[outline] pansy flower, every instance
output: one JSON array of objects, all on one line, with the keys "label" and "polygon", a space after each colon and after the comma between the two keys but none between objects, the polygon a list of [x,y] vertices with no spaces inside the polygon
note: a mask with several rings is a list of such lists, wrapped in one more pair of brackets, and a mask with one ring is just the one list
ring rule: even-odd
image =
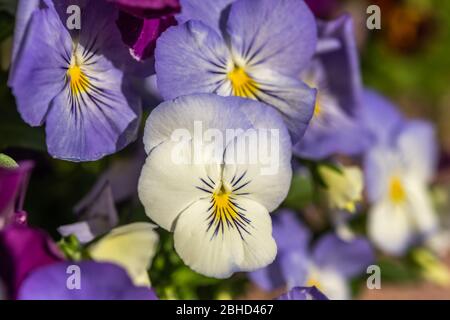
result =
[{"label": "pansy flower", "polygon": [[265,268],[250,273],[251,280],[265,290],[271,290],[285,286],[292,288],[299,286],[316,287],[328,297],[333,300],[350,299],[350,290],[348,280],[364,271],[374,260],[374,253],[369,243],[365,238],[357,237],[350,240],[342,240],[334,234],[327,234],[318,239],[311,250],[309,244],[311,237],[309,230],[297,220],[294,214],[288,211],[284,211],[277,214],[274,218],[273,230],[279,251],[277,258],[272,264]]},{"label": "pansy flower", "polygon": [[[271,219],[269,213],[276,209],[287,194],[292,174],[290,137],[282,119],[276,111],[260,102],[236,97],[222,97],[212,94],[184,96],[163,103],[150,114],[146,124],[144,142],[148,157],[141,173],[138,189],[140,199],[149,217],[164,229],[174,232],[174,246],[181,259],[196,272],[212,277],[225,278],[238,271],[248,271],[263,267],[273,261],[277,250],[272,234]],[[256,142],[250,137],[258,137]]]},{"label": "pansy flower", "polygon": [[315,90],[309,88],[299,78],[301,71],[305,69],[316,47],[317,29],[314,17],[303,0],[238,0],[234,2],[230,0],[181,0],[182,12],[178,19],[182,25],[170,28],[158,39],[155,55],[158,88],[165,99],[172,99],[179,96],[200,93],[213,93],[223,96],[237,96],[261,101],[276,108],[283,117],[293,137],[297,139],[302,136],[312,116],[315,98]]},{"label": "pansy flower", "polygon": [[[401,255],[416,241],[424,240],[438,231],[438,221],[430,198],[428,194],[428,186],[432,179],[436,168],[437,149],[433,127],[428,123],[420,121],[408,121],[389,116],[396,114],[395,110],[391,110],[392,105],[372,92],[368,92],[368,98],[374,96],[374,100],[366,99],[369,114],[378,113],[378,117],[370,119],[369,127],[383,129],[381,133],[373,132],[377,136],[378,142],[366,155],[364,167],[366,177],[368,198],[372,206],[369,212],[368,225],[369,236],[376,245],[385,252],[396,255]],[[374,123],[375,119],[380,120],[378,124]]]},{"label": "pansy flower", "polygon": [[[29,22],[23,21],[25,32],[16,32],[23,37],[17,39],[16,52],[10,81],[21,116],[28,124],[35,126],[46,125],[47,143],[49,152],[53,157],[74,161],[92,161],[120,150],[133,140],[136,134],[140,112],[140,101],[131,89],[129,80],[123,69],[130,70],[135,67],[127,48],[123,43],[118,29],[115,23],[118,13],[118,9],[102,0],[94,1],[60,1],[40,0],[38,8],[31,12]],[[69,29],[67,7],[76,4],[81,8],[81,29]]]},{"label": "pansy flower", "polygon": [[363,153],[370,144],[371,140],[368,132],[362,124],[361,118],[362,84],[360,73],[358,55],[353,27],[353,22],[350,16],[344,15],[330,22],[318,21],[318,29],[319,39],[316,53],[311,64],[302,74],[302,79],[310,86],[317,89],[317,96],[313,117],[303,139],[294,146],[294,154],[308,159],[321,159],[336,154],[355,155]]},{"label": "pansy flower", "polygon": [[[43,267],[33,272],[24,282],[18,295],[18,300],[156,300],[157,298],[153,290],[149,288],[136,286],[132,282],[125,270],[114,264],[102,262],[89,261],[75,262],[62,262]],[[74,288],[68,287],[69,277],[72,275],[67,270],[79,270],[79,284],[75,279],[73,284]]]}]

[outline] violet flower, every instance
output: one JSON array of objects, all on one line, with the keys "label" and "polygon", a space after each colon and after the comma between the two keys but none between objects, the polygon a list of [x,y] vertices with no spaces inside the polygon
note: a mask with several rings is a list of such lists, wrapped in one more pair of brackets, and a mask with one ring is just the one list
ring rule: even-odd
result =
[{"label": "violet flower", "polygon": [[176,24],[175,15],[180,12],[180,5],[178,0],[108,0],[117,4],[121,11],[117,22],[122,35],[124,42],[129,46],[131,55],[139,61],[152,57],[156,46],[156,39],[169,27]]},{"label": "violet flower", "polygon": [[[125,270],[114,264],[89,261],[84,261],[79,263],[69,262],[62,262],[50,265],[39,269],[32,273],[24,282],[19,292],[18,299],[23,300],[156,300],[157,298],[153,290],[145,287],[136,287],[132,282]],[[67,285],[69,275],[67,271],[70,266],[79,266],[80,274],[79,290],[77,287],[71,289]]]},{"label": "violet flower", "polygon": [[303,0],[236,0],[183,0],[182,5],[182,13],[177,18],[181,25],[170,28],[158,39],[155,55],[158,88],[165,99],[173,99],[179,96],[200,93],[213,93],[223,96],[238,96],[263,102],[274,107],[282,116],[295,141],[301,138],[313,114],[315,91],[304,84],[299,78],[300,73],[306,68],[316,48],[317,28],[314,17]]},{"label": "violet flower", "polygon": [[361,116],[361,107],[363,90],[360,72],[358,54],[355,38],[352,18],[348,15],[344,15],[330,22],[318,21],[319,40],[315,56],[308,69],[304,71],[302,78],[309,86],[317,89],[317,96],[314,115],[304,136],[294,147],[294,154],[308,159],[322,159],[335,154],[356,155],[361,154],[370,146],[371,140],[368,130],[363,126]]},{"label": "violet flower", "polygon": [[[103,0],[90,1],[70,0],[53,1],[40,0],[36,9],[28,8],[29,20],[19,18],[16,30],[19,37],[14,41],[17,50],[10,76],[10,83],[22,118],[32,126],[46,125],[48,153],[57,158],[74,161],[87,161],[96,160],[122,149],[136,137],[141,109],[139,96],[132,90],[130,80],[123,70],[136,71],[138,65],[143,70],[143,65],[133,61],[121,39],[120,33],[116,25],[119,9]],[[67,6],[75,4],[81,6],[81,29],[69,30],[66,24],[67,16],[66,12]],[[24,26],[25,32],[20,32],[20,26]]]},{"label": "violet flower", "polygon": [[328,300],[328,298],[318,289],[314,286],[310,287],[295,287],[293,288],[289,291],[284,294],[280,295],[277,299],[278,300]]},{"label": "violet flower", "polygon": [[365,124],[370,130],[375,139],[376,143],[365,155],[364,168],[368,199],[371,205],[368,218],[368,230],[369,236],[376,246],[385,252],[394,255],[404,255],[411,245],[428,239],[439,231],[439,222],[430,197],[428,193],[428,187],[431,182],[436,170],[437,160],[437,145],[434,129],[432,125],[424,121],[406,120],[387,99],[372,91],[365,91]]},{"label": "violet flower", "polygon": [[334,234],[327,234],[323,236],[310,248],[309,243],[311,239],[311,235],[308,229],[300,223],[293,213],[288,211],[283,211],[273,217],[273,232],[278,248],[278,255],[275,261],[267,267],[250,273],[250,279],[263,289],[270,291],[280,287],[286,286],[290,289],[299,286],[316,287],[332,300],[350,299],[350,291],[348,280],[364,271],[374,260],[374,253],[369,243],[365,238],[357,237],[350,240],[343,240]]}]

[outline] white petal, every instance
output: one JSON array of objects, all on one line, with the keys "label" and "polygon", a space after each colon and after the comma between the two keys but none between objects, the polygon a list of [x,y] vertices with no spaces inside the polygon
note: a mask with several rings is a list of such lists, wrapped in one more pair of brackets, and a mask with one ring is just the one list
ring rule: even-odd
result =
[{"label": "white petal", "polygon": [[[198,188],[203,188],[209,190],[215,187],[209,179],[214,181],[218,181],[219,171],[219,166],[208,167],[203,164],[196,164],[191,161],[192,149],[189,142],[184,148],[179,148],[178,144],[174,142],[164,142],[150,153],[142,170],[138,186],[138,193],[141,201],[145,208],[146,213],[152,220],[165,229],[171,231],[175,220],[182,211],[201,198],[205,197],[206,193]],[[204,179],[206,183],[201,180]]]},{"label": "white petal", "polygon": [[223,232],[220,228],[215,236],[216,230],[214,226],[208,229],[209,216],[208,209],[211,205],[209,200],[200,200],[188,208],[177,220],[174,232],[174,243],[175,249],[185,264],[197,272],[207,276],[219,278],[228,278],[237,268],[237,264],[243,260],[243,248],[239,233],[235,232],[230,232],[226,228]]},{"label": "white petal", "polygon": [[[224,160],[225,164],[223,170],[223,181],[228,184],[235,194],[255,201],[261,204],[270,212],[274,211],[281,203],[287,195],[292,177],[290,140],[286,139],[287,133],[280,131],[265,131],[258,129],[257,138],[241,135],[231,142],[226,148]],[[246,146],[245,150],[241,146]]]},{"label": "white petal", "polygon": [[155,255],[159,237],[154,230],[155,226],[149,223],[140,222],[119,227],[114,229],[99,241],[88,247],[88,252],[94,260],[116,263],[126,270],[132,279],[135,285],[142,286],[150,286],[149,278],[147,273],[154,255]]},{"label": "white petal", "polygon": [[336,272],[332,270],[319,270],[318,273],[318,281],[321,285],[320,290],[331,300],[346,300],[351,298],[349,287],[346,280],[343,276]]},{"label": "white petal", "polygon": [[250,221],[250,226],[249,230],[250,234],[243,234],[244,240],[243,244],[244,252],[244,260],[238,265],[242,271],[253,271],[268,265],[274,261],[277,251],[277,246],[275,241],[272,236],[272,222],[270,216],[265,208],[257,202],[241,198],[238,201],[239,205],[246,209],[246,216]]},{"label": "white petal", "polygon": [[397,255],[402,254],[409,244],[414,233],[411,217],[408,211],[408,206],[402,205],[394,205],[386,200],[374,204],[369,213],[368,228],[369,237],[379,248],[391,254]]},{"label": "white petal", "polygon": [[409,172],[425,182],[428,182],[433,176],[436,168],[437,156],[435,133],[433,127],[428,123],[420,121],[411,121],[401,132],[397,139],[398,148],[405,166],[408,171]]},{"label": "white petal", "polygon": [[185,263],[194,270],[207,276],[219,278],[227,278],[233,273],[239,271],[252,271],[267,265],[274,260],[276,253],[276,245],[271,233],[272,229],[270,217],[264,207],[253,201],[244,199],[237,199],[236,203],[245,210],[239,210],[245,218],[249,220],[248,224],[242,218],[235,224],[231,223],[215,224],[208,228],[210,220],[208,209],[211,205],[211,201],[205,200],[198,201],[181,214],[176,224],[174,233],[175,249]]},{"label": "white petal", "polygon": [[438,220],[432,204],[428,194],[427,186],[416,180],[409,179],[405,183],[405,187],[407,191],[408,196],[408,200],[410,207],[410,212],[415,222],[415,227],[421,234],[426,235],[430,235],[438,230]]}]

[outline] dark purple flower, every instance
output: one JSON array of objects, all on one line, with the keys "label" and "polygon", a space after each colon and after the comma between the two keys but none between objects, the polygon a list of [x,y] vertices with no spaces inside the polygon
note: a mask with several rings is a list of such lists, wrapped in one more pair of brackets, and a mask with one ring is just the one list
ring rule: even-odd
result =
[{"label": "dark purple flower", "polygon": [[[52,1],[48,0],[40,0],[41,7],[34,9],[25,28],[26,32],[22,33],[22,39],[18,38],[18,48],[10,81],[21,116],[29,124],[36,127],[46,123],[47,143],[49,153],[58,158],[75,161],[85,161],[96,160],[121,149],[136,137],[141,109],[139,96],[132,90],[130,79],[123,71],[135,72],[139,69],[146,71],[145,65],[134,61],[130,56],[127,47],[123,44],[116,22],[119,12],[115,6],[102,0],[91,1],[71,0]],[[67,18],[67,5],[79,4],[82,13],[80,30],[69,30],[66,24]]]},{"label": "dark purple flower", "polygon": [[129,46],[131,55],[139,61],[152,57],[156,46],[156,41],[161,34],[163,32],[172,25],[176,25],[175,14],[179,13],[181,8],[178,0],[108,0],[117,4],[121,11],[117,23],[122,35],[122,39]]},{"label": "dark purple flower", "polygon": [[[23,300],[156,300],[157,298],[153,290],[145,287],[138,287],[134,286],[126,271],[115,264],[90,261],[84,261],[79,263],[69,262],[63,262],[50,265],[39,269],[32,273],[24,282],[19,292],[18,299]],[[69,271],[74,270],[74,266],[78,267],[79,273],[79,287],[76,282],[76,278],[72,284],[74,287],[68,286],[71,274]],[[74,272],[72,276],[77,276]]]},{"label": "dark purple flower", "polygon": [[[374,252],[368,241],[361,237],[356,237],[349,240],[344,240],[332,233],[327,234],[318,239],[311,250],[308,246],[311,236],[307,228],[300,223],[293,213],[286,211],[275,215],[273,219],[273,232],[278,248],[278,255],[275,261],[267,267],[254,272],[250,273],[251,280],[265,290],[271,290],[285,286],[292,288],[300,286],[316,287],[331,299],[346,299],[350,297],[348,280],[364,271],[374,260]],[[288,238],[299,240],[286,242]],[[297,245],[292,244],[297,241]]]},{"label": "dark purple flower", "polygon": [[363,89],[360,72],[358,54],[355,38],[352,18],[348,15],[344,15],[330,22],[318,21],[318,29],[319,39],[316,53],[313,61],[303,75],[303,80],[312,87],[316,88],[318,93],[313,118],[302,140],[294,146],[294,151],[299,156],[314,159],[322,159],[334,154],[358,155],[364,152],[371,143],[370,135],[362,124],[361,117],[361,106]]},{"label": "dark purple flower", "polygon": [[181,8],[179,0],[107,0],[117,4],[121,10],[126,11],[136,16],[146,18],[157,18],[172,16],[180,12]]},{"label": "dark purple flower", "polygon": [[7,295],[13,299],[16,298],[19,289],[22,283],[30,273],[43,266],[50,265],[63,260],[63,256],[55,244],[46,233],[40,230],[31,228],[24,226],[12,225],[0,232],[0,279],[2,279],[7,289]]},{"label": "dark purple flower", "polygon": [[286,293],[278,297],[277,300],[328,300],[328,298],[314,286],[310,287],[295,287]]},{"label": "dark purple flower", "polygon": [[26,222],[26,214],[23,210],[23,203],[28,183],[28,179],[34,164],[32,161],[22,161],[17,168],[4,168],[0,167],[0,231],[4,226],[13,222],[24,223]]}]

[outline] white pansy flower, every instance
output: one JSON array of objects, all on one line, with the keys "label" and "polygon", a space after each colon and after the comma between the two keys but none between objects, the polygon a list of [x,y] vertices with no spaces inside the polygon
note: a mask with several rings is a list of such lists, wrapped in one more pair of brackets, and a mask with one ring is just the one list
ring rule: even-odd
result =
[{"label": "white pansy flower", "polygon": [[[174,243],[175,249],[184,262],[194,270],[207,276],[225,278],[237,271],[249,271],[265,266],[274,260],[277,250],[272,234],[271,219],[269,213],[276,209],[287,195],[292,175],[290,138],[280,116],[272,108],[255,101],[234,97],[223,97],[205,94],[182,97],[163,103],[152,112],[146,123],[144,142],[148,157],[142,171],[138,187],[139,195],[148,216],[164,229],[174,232]],[[256,133],[257,140],[251,140],[251,132]]]}]

